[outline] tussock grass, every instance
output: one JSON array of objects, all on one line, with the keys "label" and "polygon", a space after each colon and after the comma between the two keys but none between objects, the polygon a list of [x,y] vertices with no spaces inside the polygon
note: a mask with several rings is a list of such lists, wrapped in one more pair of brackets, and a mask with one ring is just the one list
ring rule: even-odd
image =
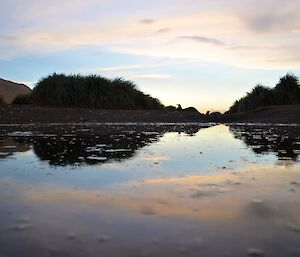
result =
[{"label": "tussock grass", "polygon": [[281,78],[277,85],[273,88],[269,88],[262,85],[258,85],[249,93],[244,97],[236,101],[229,109],[229,113],[233,113],[249,111],[253,110],[259,107],[269,106],[276,105],[287,105],[300,104],[300,87],[298,78],[294,75],[288,74]]},{"label": "tussock grass", "polygon": [[53,74],[41,79],[34,88],[32,94],[32,102],[38,105],[56,107],[79,107],[88,108],[111,109],[125,109],[129,110],[140,109],[160,109],[165,108],[158,99],[152,97],[138,90],[133,82],[120,78],[112,79],[108,79],[100,76],[92,75],[87,76],[58,74]]},{"label": "tussock grass", "polygon": [[3,98],[0,96],[0,106],[5,105],[6,104]]},{"label": "tussock grass", "polygon": [[17,105],[32,104],[33,100],[32,102],[32,95],[30,94],[26,94],[24,95],[20,95],[15,98],[12,103],[13,105]]}]

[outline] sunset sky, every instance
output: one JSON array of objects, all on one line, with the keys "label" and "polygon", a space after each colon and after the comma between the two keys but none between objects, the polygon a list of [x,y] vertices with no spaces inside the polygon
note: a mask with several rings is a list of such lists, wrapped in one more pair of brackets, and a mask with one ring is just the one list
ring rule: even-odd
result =
[{"label": "sunset sky", "polygon": [[258,83],[273,87],[281,76],[290,71],[300,77],[300,0],[211,0],[207,1],[195,0],[30,0],[0,0],[0,78],[24,83],[32,87],[42,77],[54,72],[63,73],[97,74],[109,77],[122,77],[135,81],[139,89],[158,98],[166,105],[179,103],[184,107],[193,106],[202,112],[209,110],[225,111],[235,100],[243,95]]}]

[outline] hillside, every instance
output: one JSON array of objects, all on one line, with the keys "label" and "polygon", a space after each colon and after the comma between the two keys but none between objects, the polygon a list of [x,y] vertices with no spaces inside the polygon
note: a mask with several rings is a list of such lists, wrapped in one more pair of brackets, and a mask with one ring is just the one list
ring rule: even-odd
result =
[{"label": "hillside", "polygon": [[29,94],[31,93],[31,89],[25,85],[24,84],[20,84],[5,80],[0,78],[0,95],[3,100],[7,103],[9,104],[13,101],[16,96],[20,95]]}]

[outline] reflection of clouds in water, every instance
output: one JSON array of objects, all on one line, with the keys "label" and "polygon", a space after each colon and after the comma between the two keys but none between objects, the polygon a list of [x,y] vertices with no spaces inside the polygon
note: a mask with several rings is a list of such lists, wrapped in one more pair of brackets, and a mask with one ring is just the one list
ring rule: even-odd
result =
[{"label": "reflection of clouds in water", "polygon": [[[89,187],[89,180],[106,178],[101,172],[95,172],[95,177],[82,168],[66,176],[65,172],[53,172],[58,180],[52,180],[44,174],[41,179],[23,181],[11,172],[7,178],[1,177],[0,185],[0,228],[10,228],[5,235],[0,236],[1,249],[15,248],[18,243],[18,249],[29,249],[26,255],[31,257],[33,252],[49,251],[57,256],[94,256],[102,253],[112,256],[141,256],[139,250],[145,250],[156,256],[182,256],[183,252],[191,256],[197,256],[201,253],[205,256],[222,256],[229,246],[231,251],[226,255],[233,256],[235,252],[240,256],[255,252],[258,248],[270,256],[288,256],[282,249],[286,250],[291,242],[297,242],[298,235],[297,228],[300,223],[299,170],[297,163],[292,166],[275,166],[264,163],[251,164],[248,157],[243,166],[223,170],[217,169],[215,163],[210,166],[217,172],[212,175],[196,175],[187,171],[178,175],[171,171],[166,178],[156,174],[147,178],[146,175],[155,169],[146,169],[140,178],[132,168],[142,169],[146,166],[136,166],[139,161],[162,161],[162,163],[170,161],[169,152],[163,155],[154,148],[148,153],[138,155],[130,162],[105,164],[105,173],[116,173],[113,167],[125,172],[125,165],[132,174],[128,179],[101,187],[99,183]],[[71,180],[77,172],[83,174],[82,179],[76,186],[71,183],[63,185],[61,180]],[[220,127],[216,127],[211,135],[221,140],[219,133]],[[210,139],[201,133],[195,135],[194,139]],[[194,241],[201,241],[201,248],[195,248]],[[21,233],[25,236],[21,241],[16,240]],[[226,160],[239,160],[239,155]],[[282,247],[273,254],[272,250],[278,246]],[[93,172],[100,170],[100,166],[94,166]],[[58,171],[69,171],[63,167]],[[188,145],[189,149],[198,149]],[[141,158],[136,164],[134,160]],[[12,214],[7,214],[8,209]]]},{"label": "reflection of clouds in water", "polygon": [[34,151],[33,150],[29,150],[25,152],[17,152],[16,155],[19,156],[25,156],[23,157],[30,156],[34,156]]},{"label": "reflection of clouds in water", "polygon": [[[230,203],[226,203],[222,200],[216,200],[217,204],[213,206],[206,198],[203,202],[195,204],[194,198],[187,195],[184,199],[175,194],[173,195],[161,188],[152,188],[156,192],[148,191],[142,192],[143,188],[136,194],[135,190],[127,191],[123,191],[119,193],[115,192],[109,192],[73,189],[74,188],[55,188],[47,189],[47,187],[43,189],[38,188],[24,194],[21,198],[21,202],[28,204],[30,206],[39,206],[43,208],[58,208],[70,214],[74,212],[77,213],[81,211],[86,214],[89,213],[105,212],[113,214],[126,215],[151,215],[171,217],[179,217],[187,219],[202,220],[214,220],[231,219],[236,217],[234,206]],[[224,208],[226,206],[231,206],[231,209]],[[196,211],[196,206],[201,207]]]},{"label": "reflection of clouds in water", "polygon": [[[235,175],[238,173],[229,173],[214,175],[152,180],[141,182],[132,182],[115,185],[110,189],[100,190],[92,190],[53,185],[49,185],[42,183],[39,185],[31,186],[32,190],[27,190],[28,185],[25,183],[23,188],[20,183],[9,182],[10,187],[16,186],[25,193],[20,194],[21,201],[28,202],[28,205],[41,205],[46,206],[57,205],[71,210],[83,208],[84,212],[88,210],[95,211],[100,207],[106,209],[116,209],[123,212],[132,212],[136,214],[145,214],[151,212],[145,209],[151,210],[152,215],[164,215],[199,220],[227,218],[238,218],[243,208],[250,216],[261,216],[272,215],[271,210],[275,206],[285,199],[289,203],[291,181],[296,181],[294,177],[296,174],[294,169],[290,170],[285,167],[275,170],[271,170],[271,166],[267,167],[250,166],[249,168],[242,171],[242,175]],[[274,192],[279,192],[278,187],[281,185],[283,199],[276,199],[273,196]],[[270,200],[261,202],[250,200],[263,195]],[[254,175],[257,180],[251,180]],[[282,176],[275,176],[278,172]],[[287,178],[287,172],[291,172]],[[274,185],[274,187],[269,186],[269,184]],[[266,203],[270,204],[270,208]]]},{"label": "reflection of clouds in water", "polygon": [[152,162],[163,161],[171,159],[167,156],[150,156],[148,157],[139,157],[135,159],[140,160],[144,160]]},{"label": "reflection of clouds in water", "polygon": [[270,206],[268,203],[258,199],[253,199],[249,204],[247,208],[246,209],[247,214],[250,215],[256,216],[257,218],[266,219],[270,219],[274,217],[277,213],[277,210]]},{"label": "reflection of clouds in water", "polygon": [[[119,149],[143,149],[129,158],[124,156],[124,162],[109,162],[104,165],[85,165],[73,170],[68,167],[61,167],[61,163],[51,169],[52,176],[48,176],[50,165],[42,172],[39,159],[32,159],[34,163],[25,162],[17,153],[15,159],[4,162],[7,172],[0,171],[0,229],[7,229],[5,235],[0,235],[1,251],[6,247],[16,248],[14,243],[18,244],[18,249],[27,249],[30,244],[32,252],[26,252],[27,256],[45,249],[57,256],[92,256],[102,254],[121,257],[125,253],[131,256],[141,255],[127,249],[146,249],[150,254],[153,249],[157,249],[155,256],[182,256],[183,252],[191,256],[199,256],[200,250],[190,242],[201,241],[203,256],[221,256],[228,245],[233,253],[239,252],[239,256],[255,252],[256,247],[261,249],[270,256],[289,256],[281,251],[289,245],[288,241],[297,242],[300,219],[300,180],[298,162],[291,166],[274,166],[272,162],[263,162],[247,148],[243,147],[242,142],[233,138],[233,134],[228,132],[228,128],[223,125],[201,130],[193,137],[176,133],[157,134],[152,133],[148,144],[144,145],[146,141],[141,134],[112,135],[105,143],[100,136],[96,141],[82,139],[77,146],[73,136],[61,140],[68,145],[60,149],[58,144],[47,146],[56,138],[46,139],[39,146],[44,147],[42,152],[47,160],[56,152],[60,156],[67,149],[70,155],[81,156],[84,150],[89,157],[93,150],[100,152],[102,148],[119,150],[106,152],[110,155],[131,153]],[[15,161],[20,161],[19,173],[12,168]],[[282,249],[272,254],[273,247],[279,245]],[[24,237],[23,241],[16,240],[21,233]],[[25,156],[34,152],[25,150]],[[6,145],[17,146],[15,141]],[[148,165],[158,161],[161,165]],[[134,141],[132,147],[128,146],[129,141]],[[29,145],[39,140],[33,138]],[[72,163],[73,159],[63,159],[62,163],[67,160]],[[201,172],[211,170],[211,174]],[[83,141],[87,142],[84,146],[80,145]],[[161,139],[156,144],[158,135]],[[270,241],[263,243],[266,238]]]}]

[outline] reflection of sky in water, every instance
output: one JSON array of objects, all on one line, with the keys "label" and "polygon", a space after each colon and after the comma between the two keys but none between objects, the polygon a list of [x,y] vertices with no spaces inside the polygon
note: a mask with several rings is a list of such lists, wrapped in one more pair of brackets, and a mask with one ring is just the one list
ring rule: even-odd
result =
[{"label": "reflection of sky in water", "polygon": [[181,177],[189,175],[204,175],[217,173],[244,166],[251,162],[256,162],[268,164],[273,163],[277,158],[273,155],[266,155],[259,157],[249,149],[245,145],[242,141],[235,139],[226,126],[217,126],[212,128],[202,129],[192,137],[184,133],[179,134],[174,132],[164,134],[162,138],[157,142],[152,143],[138,150],[133,158],[123,160],[122,162],[111,162],[100,164],[93,166],[85,165],[78,167],[66,166],[68,167],[51,166],[46,162],[41,162],[33,152],[32,150],[26,152],[18,153],[11,157],[1,161],[1,176],[11,176],[26,180],[31,180],[35,182],[49,182],[61,184],[69,184],[81,187],[92,187],[107,186],[113,183],[117,183],[148,179],[173,177],[176,176]]},{"label": "reflection of sky in water", "polygon": [[[64,257],[91,256],[173,256],[243,256],[247,255],[284,256],[296,256],[300,251],[300,196],[300,178],[298,161],[279,163],[276,154],[271,152],[264,155],[256,155],[242,140],[236,139],[226,126],[218,126],[201,130],[193,136],[182,133],[166,133],[157,141],[140,148],[129,158],[95,165],[67,166],[49,165],[48,161],[40,161],[30,144],[16,144],[16,150],[12,148],[8,151],[16,153],[0,160],[0,256],[60,256]],[[11,139],[8,144],[13,145]]]}]

